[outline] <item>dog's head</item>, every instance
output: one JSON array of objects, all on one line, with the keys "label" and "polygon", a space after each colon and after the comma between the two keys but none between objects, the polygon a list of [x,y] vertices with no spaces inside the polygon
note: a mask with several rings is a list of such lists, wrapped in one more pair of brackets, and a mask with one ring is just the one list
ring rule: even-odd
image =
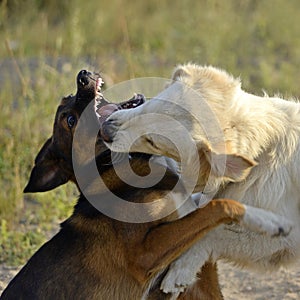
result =
[{"label": "dog's head", "polygon": [[102,80],[99,74],[90,72],[82,69],[77,76],[77,91],[76,95],[70,95],[62,99],[55,116],[52,136],[44,143],[35,160],[35,164],[30,176],[30,179],[23,192],[42,192],[50,190],[71,180],[75,182],[72,163],[72,146],[74,131],[78,121],[82,113],[89,103],[96,97],[97,97],[102,104],[106,106],[107,102],[102,96],[100,92],[101,88]]},{"label": "dog's head", "polygon": [[[253,156],[248,156],[248,152],[240,150],[240,142],[237,137],[236,122],[227,110],[227,106],[232,107],[232,102],[240,92],[240,82],[223,71],[210,67],[203,67],[190,64],[177,67],[168,86],[149,101],[133,110],[115,112],[102,124],[103,137],[107,145],[112,151],[123,152],[133,151],[159,155],[170,157],[186,165],[186,170],[196,170],[193,178],[198,176],[197,191],[203,191],[204,187],[214,191],[221,183],[238,182],[244,181],[256,163]],[[201,164],[201,168],[196,167],[197,159]]]},{"label": "dog's head", "polygon": [[[98,73],[93,73],[82,69],[77,76],[77,90],[76,95],[70,95],[62,99],[55,116],[52,136],[44,143],[35,160],[35,164],[31,172],[30,178],[28,183],[23,192],[44,192],[55,188],[65,183],[70,180],[76,183],[76,179],[74,175],[72,156],[74,148],[73,139],[76,127],[83,112],[87,109],[87,117],[89,125],[99,128],[99,120],[101,117],[95,115],[94,105],[88,105],[95,103],[96,110],[102,114],[102,119],[105,120],[112,111],[134,107],[143,103],[145,98],[141,95],[135,95],[132,99],[116,104],[110,103],[102,96],[101,91],[102,79]],[[96,141],[94,136],[91,135],[88,127],[80,137],[80,144],[84,145],[95,141],[95,150],[93,154],[97,156],[109,151],[98,134]],[[86,149],[77,149],[80,153],[84,154]],[[83,154],[81,158],[82,163],[86,162]]]}]

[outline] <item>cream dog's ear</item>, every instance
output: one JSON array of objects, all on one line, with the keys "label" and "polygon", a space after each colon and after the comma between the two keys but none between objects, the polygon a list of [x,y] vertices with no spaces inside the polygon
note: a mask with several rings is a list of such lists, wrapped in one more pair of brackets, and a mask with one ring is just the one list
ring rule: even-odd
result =
[{"label": "cream dog's ear", "polygon": [[171,75],[171,80],[174,81],[178,80],[180,77],[187,76],[188,74],[187,70],[186,65],[178,65],[174,70],[172,76]]},{"label": "cream dog's ear", "polygon": [[251,170],[257,163],[249,159],[237,154],[222,154],[212,153],[210,157],[211,157],[210,161],[212,172],[218,176],[222,176],[227,177],[230,181],[237,182],[244,180],[249,174]]},{"label": "cream dog's ear", "polygon": [[186,76],[190,75],[189,74],[187,70],[187,65],[178,65],[174,70],[171,77],[171,81],[170,79],[166,84],[164,88],[166,89],[167,88],[171,85],[176,81],[180,81],[180,78]]},{"label": "cream dog's ear", "polygon": [[206,158],[209,163],[211,167],[211,170],[214,175],[218,177],[225,177],[234,182],[238,182],[244,180],[249,174],[252,168],[258,164],[254,161],[243,156],[244,155],[235,154],[217,153],[211,149],[210,145],[206,143],[201,143],[201,148],[202,148]]}]

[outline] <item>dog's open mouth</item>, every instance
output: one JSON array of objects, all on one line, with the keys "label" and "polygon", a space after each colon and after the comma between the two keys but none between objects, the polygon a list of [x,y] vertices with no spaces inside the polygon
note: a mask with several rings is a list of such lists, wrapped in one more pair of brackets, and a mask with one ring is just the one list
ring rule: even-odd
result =
[{"label": "dog's open mouth", "polygon": [[119,103],[118,106],[119,109],[129,109],[134,108],[141,105],[145,102],[145,98],[144,95],[140,94],[135,94],[132,98],[126,101]]},{"label": "dog's open mouth", "polygon": [[126,101],[120,103],[114,104],[116,103],[110,103],[105,100],[100,91],[101,97],[96,97],[95,100],[95,107],[94,105],[96,115],[97,115],[100,125],[101,127],[104,122],[113,112],[124,109],[129,109],[134,108],[141,105],[145,102],[145,98],[144,95],[140,94],[136,94],[130,99]]}]

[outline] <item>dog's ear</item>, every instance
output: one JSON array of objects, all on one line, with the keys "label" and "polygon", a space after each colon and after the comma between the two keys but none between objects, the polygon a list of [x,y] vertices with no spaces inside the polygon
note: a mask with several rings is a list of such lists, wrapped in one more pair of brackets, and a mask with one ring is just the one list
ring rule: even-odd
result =
[{"label": "dog's ear", "polygon": [[43,192],[51,190],[67,182],[70,177],[65,170],[59,164],[59,158],[55,152],[53,148],[54,148],[52,138],[49,138],[43,146],[39,152],[35,160],[35,164],[31,172],[29,181],[24,190],[25,193]]},{"label": "dog's ear", "polygon": [[249,174],[252,168],[258,164],[256,162],[241,155],[237,154],[223,154],[217,153],[210,148],[210,146],[204,144],[203,151],[211,167],[212,174],[218,177],[225,177],[234,182],[239,182],[245,179]]},{"label": "dog's ear", "polygon": [[241,155],[235,154],[222,154],[212,153],[210,162],[213,173],[218,176],[222,176],[227,177],[230,181],[237,182],[244,180],[249,174],[251,170],[257,163]]},{"label": "dog's ear", "polygon": [[185,67],[185,65],[178,65],[174,70],[172,75],[171,77],[172,81],[176,81],[177,80],[181,77],[188,75],[187,71]]}]

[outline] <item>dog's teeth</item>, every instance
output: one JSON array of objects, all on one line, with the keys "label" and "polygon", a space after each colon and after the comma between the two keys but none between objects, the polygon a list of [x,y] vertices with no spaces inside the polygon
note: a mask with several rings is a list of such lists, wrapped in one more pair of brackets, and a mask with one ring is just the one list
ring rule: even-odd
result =
[{"label": "dog's teeth", "polygon": [[101,79],[103,78],[99,78],[97,82],[97,86],[100,90],[101,88],[101,87],[104,83],[105,82]]},{"label": "dog's teeth", "polygon": [[103,96],[101,93],[101,86],[103,85],[104,81],[103,82],[102,78],[98,78],[97,80],[96,87],[96,95],[97,95],[102,98]]},{"label": "dog's teeth", "polygon": [[[101,92],[97,91],[96,94],[100,99],[99,98],[100,102],[103,97],[103,94]],[[98,100],[97,98],[96,100]]]}]

